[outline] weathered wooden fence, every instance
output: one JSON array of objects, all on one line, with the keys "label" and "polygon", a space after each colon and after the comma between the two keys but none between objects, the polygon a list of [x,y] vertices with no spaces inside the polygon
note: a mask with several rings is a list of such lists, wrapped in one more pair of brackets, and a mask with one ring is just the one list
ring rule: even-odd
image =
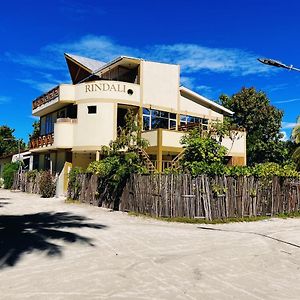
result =
[{"label": "weathered wooden fence", "polygon": [[103,180],[96,175],[88,174],[77,174],[75,180],[71,184],[69,183],[67,196],[69,199],[78,200],[81,202],[86,203],[93,205],[98,206],[115,209],[118,209],[120,196],[121,196],[124,186],[120,185],[116,190],[112,190],[107,182]]},{"label": "weathered wooden fence", "polygon": [[[23,192],[31,193],[36,194],[41,194],[40,187],[40,183],[42,175],[40,172],[32,173],[33,172],[22,171],[18,171],[14,176],[14,180],[12,188],[14,190],[19,190]],[[56,177],[52,175],[52,179],[55,184],[56,181]]]},{"label": "weathered wooden fence", "polygon": [[32,176],[28,176],[28,172],[22,171],[24,172],[17,172],[14,176],[14,180],[12,188],[14,190],[19,190],[23,192],[33,193],[36,194],[40,194],[40,182],[41,176],[38,172],[34,177]]},{"label": "weathered wooden fence", "polygon": [[121,197],[120,208],[123,211],[132,211],[158,217],[175,217],[204,218],[208,220],[240,217],[261,216],[271,216],[280,213],[288,213],[295,212],[300,210],[300,181],[295,179],[275,177],[269,178],[241,177],[229,177],[221,176],[209,177],[205,175],[199,176],[195,178],[187,174],[179,175],[173,175],[134,175],[129,179]]}]

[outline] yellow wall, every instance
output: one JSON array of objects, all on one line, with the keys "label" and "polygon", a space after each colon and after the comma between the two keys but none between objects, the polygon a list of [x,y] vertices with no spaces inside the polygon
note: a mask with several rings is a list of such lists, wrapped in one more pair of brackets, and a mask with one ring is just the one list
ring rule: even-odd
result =
[{"label": "yellow wall", "polygon": [[73,153],[72,159],[72,163],[73,167],[80,167],[86,169],[90,162],[97,160],[96,159],[96,157],[95,153]]}]

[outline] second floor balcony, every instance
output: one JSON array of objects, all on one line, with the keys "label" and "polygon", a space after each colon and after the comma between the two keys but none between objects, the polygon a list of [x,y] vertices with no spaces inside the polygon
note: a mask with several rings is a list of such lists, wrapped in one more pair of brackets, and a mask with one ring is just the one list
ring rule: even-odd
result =
[{"label": "second floor balcony", "polygon": [[69,104],[83,102],[96,99],[99,100],[106,100],[109,102],[114,101],[117,103],[125,103],[131,105],[140,105],[140,86],[137,84],[119,81],[105,80],[98,80],[96,81],[86,82],[74,85],[72,84],[62,84],[52,89],[34,100],[32,104],[32,114],[35,116],[42,116],[60,109]]}]

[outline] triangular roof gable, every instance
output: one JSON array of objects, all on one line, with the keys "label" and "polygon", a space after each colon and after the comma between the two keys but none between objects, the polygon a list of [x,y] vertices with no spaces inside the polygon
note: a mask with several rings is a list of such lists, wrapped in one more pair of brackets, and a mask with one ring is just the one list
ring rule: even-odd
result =
[{"label": "triangular roof gable", "polygon": [[65,53],[65,57],[68,67],[69,71],[73,84],[75,84],[83,80],[105,65],[105,63],[103,62],[88,58],[76,55],[73,55]]}]

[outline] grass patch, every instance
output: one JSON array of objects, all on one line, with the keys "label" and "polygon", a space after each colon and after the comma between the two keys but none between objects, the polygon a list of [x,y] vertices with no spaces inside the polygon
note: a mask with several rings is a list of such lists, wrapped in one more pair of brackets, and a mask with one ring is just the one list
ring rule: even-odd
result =
[{"label": "grass patch", "polygon": [[252,222],[271,219],[272,218],[281,218],[283,219],[300,217],[300,212],[284,213],[278,214],[271,217],[272,216],[264,216],[242,217],[244,218],[239,217],[233,218],[219,219],[215,219],[210,221],[205,219],[199,218],[176,217],[153,217],[148,214],[144,214],[133,212],[128,212],[128,215],[133,216],[140,217],[149,218],[162,221],[169,222],[187,223],[190,224],[221,224],[239,222]]},{"label": "grass patch", "polygon": [[64,202],[68,204],[80,204],[82,203],[78,200],[75,200],[70,198],[66,198]]}]

